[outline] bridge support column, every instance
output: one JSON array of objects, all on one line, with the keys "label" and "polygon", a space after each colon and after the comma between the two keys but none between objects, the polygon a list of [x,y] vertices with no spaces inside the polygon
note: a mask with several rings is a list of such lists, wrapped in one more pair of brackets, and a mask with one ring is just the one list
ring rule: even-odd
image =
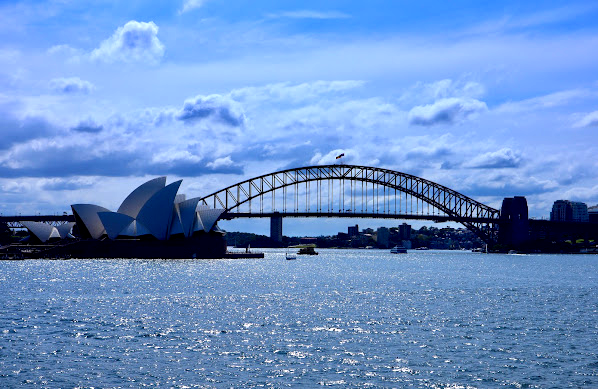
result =
[{"label": "bridge support column", "polygon": [[499,237],[499,243],[500,243],[509,247],[518,247],[527,242],[530,238],[529,227],[528,208],[526,198],[522,196],[516,196],[512,198],[504,198],[503,201],[500,214]]},{"label": "bridge support column", "polygon": [[282,217],[280,216],[272,216],[270,222],[270,238],[274,241],[281,243],[282,243]]}]

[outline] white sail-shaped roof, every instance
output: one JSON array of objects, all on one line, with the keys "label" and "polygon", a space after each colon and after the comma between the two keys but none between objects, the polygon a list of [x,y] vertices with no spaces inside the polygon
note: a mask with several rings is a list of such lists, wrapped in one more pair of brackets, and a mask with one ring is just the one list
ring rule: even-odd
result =
[{"label": "white sail-shaped roof", "polygon": [[135,231],[136,235],[134,236],[139,236],[150,235],[152,234],[150,230],[147,228],[141,223],[137,221],[134,221],[133,223],[135,227]]},{"label": "white sail-shaped roof", "polygon": [[59,234],[62,239],[69,237],[75,224],[75,222],[67,222],[56,227],[57,230]]},{"label": "white sail-shaped roof", "polygon": [[169,236],[177,234],[182,234],[184,233],[179,212],[178,207],[179,204],[174,204],[173,211],[169,233],[168,234]]},{"label": "white sail-shaped roof", "polygon": [[194,217],[194,221],[191,233],[199,231],[204,231],[204,227],[198,212],[195,212]]},{"label": "white sail-shaped roof", "polygon": [[[182,202],[176,205],[178,208],[182,226],[182,228],[186,237],[191,236],[193,232],[194,222],[196,215],[196,209],[200,198],[196,197]],[[203,229],[203,225],[201,228]]]},{"label": "white sail-shaped roof", "polygon": [[131,224],[134,220],[133,218],[125,214],[114,212],[99,212],[98,215],[103,224],[107,234],[110,239],[116,239],[127,226]]},{"label": "white sail-shaped roof", "polygon": [[139,223],[135,220],[133,220],[127,227],[120,232],[120,235],[123,236],[133,237],[137,237],[145,235],[151,235],[151,233],[140,223]]},{"label": "white sail-shaped roof", "polygon": [[85,231],[89,233],[90,237],[94,239],[99,239],[105,231],[104,227],[98,215],[98,212],[111,212],[111,211],[103,207],[91,204],[75,204],[70,206],[77,221],[80,221],[83,225],[78,227],[83,237],[86,237]]},{"label": "white sail-shaped roof", "polygon": [[165,187],[166,176],[153,179],[141,185],[128,195],[118,209],[117,212],[136,218],[144,205],[152,196]]},{"label": "white sail-shaped roof", "polygon": [[224,209],[206,209],[202,207],[196,211],[203,226],[205,232],[209,232],[213,227],[222,213],[224,212]]},{"label": "white sail-shaped roof", "polygon": [[157,192],[145,203],[139,212],[136,219],[146,227],[157,239],[162,240],[167,239],[173,211],[174,203],[174,199],[182,181],[180,180],[170,184]]},{"label": "white sail-shaped roof", "polygon": [[53,238],[61,238],[57,228],[49,224],[41,222],[25,221],[19,221],[24,226],[38,239],[42,242],[45,242]]}]

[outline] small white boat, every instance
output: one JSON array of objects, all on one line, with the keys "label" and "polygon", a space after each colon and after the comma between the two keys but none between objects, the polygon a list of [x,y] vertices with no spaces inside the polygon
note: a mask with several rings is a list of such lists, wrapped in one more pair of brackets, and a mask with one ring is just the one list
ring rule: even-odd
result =
[{"label": "small white boat", "polygon": [[286,260],[296,260],[297,258],[295,254],[286,253],[285,256]]},{"label": "small white boat", "polygon": [[391,253],[396,254],[403,253],[407,253],[407,249],[403,246],[401,245],[397,245],[391,249],[390,252]]}]

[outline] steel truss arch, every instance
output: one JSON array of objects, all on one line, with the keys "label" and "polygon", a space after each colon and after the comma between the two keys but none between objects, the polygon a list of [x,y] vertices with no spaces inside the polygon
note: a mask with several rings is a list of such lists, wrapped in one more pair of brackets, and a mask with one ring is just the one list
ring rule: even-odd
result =
[{"label": "steel truss arch", "polygon": [[[337,181],[345,180],[354,182],[358,182],[397,191],[410,195],[446,214],[449,218],[462,224],[487,242],[495,240],[495,233],[494,222],[498,222],[500,211],[488,206],[443,185],[409,174],[381,168],[353,165],[321,165],[288,169],[255,177],[227,187],[200,199],[201,203],[218,208],[224,208],[229,217],[234,216],[234,210],[248,202],[251,211],[251,201],[259,198],[262,205],[264,195],[273,193],[272,204],[275,204],[274,193],[279,190],[312,182]],[[308,187],[305,194],[307,203],[310,195]],[[257,216],[264,211],[260,204],[260,212],[253,212]],[[376,212],[388,218],[388,212]],[[317,212],[325,213],[320,207]],[[354,217],[360,217],[357,212]]]}]

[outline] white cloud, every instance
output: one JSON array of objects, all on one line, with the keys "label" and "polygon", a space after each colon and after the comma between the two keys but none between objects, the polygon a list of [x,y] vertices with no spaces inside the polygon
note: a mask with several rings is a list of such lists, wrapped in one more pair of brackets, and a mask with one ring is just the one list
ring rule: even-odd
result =
[{"label": "white cloud", "polygon": [[101,43],[100,47],[92,51],[91,56],[92,59],[111,63],[119,61],[126,62],[131,62],[146,61],[152,63],[158,62],[164,53],[164,46],[157,37],[158,31],[158,26],[153,22],[145,22],[129,21],[123,27],[119,27],[110,38]]},{"label": "white cloud", "polygon": [[[340,162],[353,163],[360,160],[359,153],[354,149],[336,149],[331,151],[324,155],[320,152],[316,152],[310,161],[310,165],[320,165],[333,164],[336,162]],[[342,155],[342,157],[337,159],[337,158]]]},{"label": "white cloud", "polygon": [[402,95],[398,100],[402,102],[416,104],[420,104],[441,99],[456,97],[463,98],[478,99],[486,94],[486,89],[483,84],[473,81],[445,79],[429,83],[423,83],[419,82],[412,86],[406,91]]},{"label": "white cloud", "polygon": [[592,112],[587,114],[582,118],[574,124],[574,127],[585,127],[598,126],[598,111],[594,111]]},{"label": "white cloud", "polygon": [[574,89],[570,90],[566,90],[515,102],[509,102],[502,104],[494,110],[499,113],[515,113],[545,109],[549,109],[569,104],[573,101],[589,97],[593,95],[593,93],[584,89]]},{"label": "white cloud", "polygon": [[201,158],[193,154],[186,150],[176,149],[170,149],[165,151],[157,153],[152,156],[152,163],[160,164],[165,163],[190,162],[197,163],[201,161]]},{"label": "white cloud", "polygon": [[597,203],[598,195],[598,185],[590,187],[577,187],[571,188],[566,191],[562,194],[562,198],[577,201],[584,201],[589,203],[588,206],[592,206]]},{"label": "white cloud", "polygon": [[55,55],[59,55],[74,56],[78,54],[80,52],[75,48],[74,48],[69,45],[65,44],[61,44],[59,45],[55,45],[51,47],[47,50],[48,54]]},{"label": "white cloud", "polygon": [[213,94],[215,95],[203,96],[199,95],[185,101],[183,107],[176,116],[177,119],[187,123],[193,123],[210,118],[215,119],[223,123],[233,127],[240,127],[244,125],[245,119],[244,113],[240,105],[230,98],[224,96]]},{"label": "white cloud", "polygon": [[81,79],[77,77],[73,77],[69,78],[55,78],[50,81],[50,86],[54,91],[67,94],[77,94],[75,93],[87,94],[93,91],[94,86],[91,82]]},{"label": "white cloud", "polygon": [[465,164],[465,167],[489,169],[498,168],[515,168],[520,166],[522,162],[522,157],[519,153],[509,148],[503,148],[494,152],[488,152],[480,155],[472,159],[469,163]]},{"label": "white cloud", "polygon": [[322,95],[338,93],[343,92],[362,87],[366,82],[358,80],[350,80],[328,81],[319,80],[319,81],[308,82],[299,84],[283,83],[270,84],[259,87],[251,87],[239,88],[231,91],[230,96],[236,100],[245,100],[257,102],[270,101],[282,101],[294,103],[307,101]]},{"label": "white cloud", "polygon": [[54,191],[76,191],[85,188],[89,188],[93,186],[94,182],[88,178],[62,179],[64,178],[52,178],[48,179],[43,179],[39,181],[39,186],[41,190]]},{"label": "white cloud", "polygon": [[219,169],[226,168],[233,166],[235,164],[234,163],[229,155],[225,157],[216,159],[212,162],[207,163],[207,167],[217,170]]},{"label": "white cloud", "polygon": [[473,115],[487,110],[487,105],[483,102],[475,99],[461,98],[447,98],[439,100],[432,104],[414,107],[410,110],[408,119],[410,124],[426,126],[432,126],[438,124],[453,124],[457,122],[462,121]]},{"label": "white cloud", "polygon": [[32,189],[30,184],[28,183],[24,183],[20,181],[19,182],[15,181],[8,181],[0,187],[3,193],[13,193],[17,194],[22,193],[27,193]]},{"label": "white cloud", "polygon": [[178,13],[181,14],[201,7],[205,2],[205,0],[184,0],[182,9]]}]

